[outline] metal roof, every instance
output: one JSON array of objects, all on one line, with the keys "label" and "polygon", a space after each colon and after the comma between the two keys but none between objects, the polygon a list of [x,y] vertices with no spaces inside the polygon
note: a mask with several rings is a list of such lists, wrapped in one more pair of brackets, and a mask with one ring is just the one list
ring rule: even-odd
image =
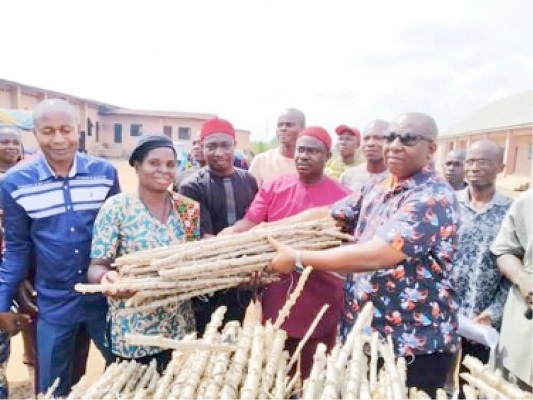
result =
[{"label": "metal roof", "polygon": [[439,135],[440,138],[455,136],[460,136],[468,134],[502,130],[525,127],[533,125],[533,90],[532,90],[497,100],[491,103],[448,128]]}]

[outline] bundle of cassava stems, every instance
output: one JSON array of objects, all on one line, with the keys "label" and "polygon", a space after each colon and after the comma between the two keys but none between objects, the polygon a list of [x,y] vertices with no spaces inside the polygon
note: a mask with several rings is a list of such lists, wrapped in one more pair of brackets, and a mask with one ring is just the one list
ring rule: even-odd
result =
[{"label": "bundle of cassava stems", "polygon": [[[324,305],[309,328],[301,343],[292,356],[284,349],[287,334],[281,327],[297,300],[312,269],[308,266],[302,274],[295,289],[280,312],[276,321],[269,321],[263,326],[257,304],[251,304],[243,324],[233,320],[222,327],[225,308],[221,307],[214,313],[202,339],[197,339],[194,333],[179,340],[166,339],[158,336],[128,335],[129,343],[156,346],[174,349],[172,359],[161,376],[156,370],[155,361],[147,366],[130,360],[113,364],[91,385],[84,378],[70,391],[69,399],[286,399],[292,398],[315,399],[429,399],[424,392],[406,386],[406,360],[401,357],[395,358],[391,338],[381,338],[377,332],[368,333],[372,321],[373,309],[370,303],[364,307],[344,343],[338,343],[328,355],[324,344],[317,347],[310,376],[302,383],[299,370],[299,352],[314,330],[328,306]],[[471,373],[462,375],[468,383],[464,391],[468,399],[487,398],[515,399],[528,398],[528,394],[506,381],[497,373],[473,357],[466,357],[465,362]],[[436,398],[447,399],[445,390],[438,390]],[[52,398],[53,387],[39,398]],[[383,366],[378,372],[378,358],[383,358]]]}]

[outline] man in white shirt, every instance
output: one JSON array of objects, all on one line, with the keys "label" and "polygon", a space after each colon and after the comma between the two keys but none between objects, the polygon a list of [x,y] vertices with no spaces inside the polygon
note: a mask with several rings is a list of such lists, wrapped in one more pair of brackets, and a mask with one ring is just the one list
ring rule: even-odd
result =
[{"label": "man in white shirt", "polygon": [[342,174],[340,179],[341,183],[353,191],[357,190],[363,183],[370,179],[378,180],[383,178],[388,175],[388,171],[384,161],[383,150],[384,136],[388,133],[389,123],[383,120],[377,119],[370,122],[364,131],[362,137],[362,149],[366,162],[355,167],[350,167]]},{"label": "man in white shirt", "polygon": [[303,112],[297,109],[290,108],[283,111],[279,116],[277,122],[277,135],[279,146],[275,148],[255,156],[250,166],[249,171],[256,179],[259,187],[264,183],[272,180],[284,175],[297,173],[294,160],[295,148],[296,140],[299,133],[305,126],[305,116]]}]

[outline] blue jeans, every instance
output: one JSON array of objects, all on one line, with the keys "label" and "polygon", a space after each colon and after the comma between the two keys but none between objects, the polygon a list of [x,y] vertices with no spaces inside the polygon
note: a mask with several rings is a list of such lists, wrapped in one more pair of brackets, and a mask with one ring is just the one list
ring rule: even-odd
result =
[{"label": "blue jeans", "polygon": [[75,336],[79,329],[83,327],[102,354],[108,365],[112,360],[112,354],[105,345],[106,325],[105,313],[101,316],[81,323],[61,325],[49,322],[40,317],[37,322],[37,345],[39,376],[38,389],[39,393],[45,393],[57,377],[61,378],[58,388],[54,391],[54,396],[67,396],[71,390],[73,365],[78,361],[74,359]]}]

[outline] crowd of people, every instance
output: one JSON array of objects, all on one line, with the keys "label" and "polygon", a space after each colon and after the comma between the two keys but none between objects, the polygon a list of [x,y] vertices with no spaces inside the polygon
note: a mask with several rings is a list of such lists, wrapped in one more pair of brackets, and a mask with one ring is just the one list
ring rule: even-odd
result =
[{"label": "crowd of people", "polygon": [[[325,343],[329,349],[348,334],[361,308],[370,301],[374,306],[373,329],[392,339],[397,355],[408,357],[407,382],[434,397],[466,355],[473,355],[485,363],[492,362],[523,389],[531,391],[532,379],[533,236],[532,189],[511,200],[496,189],[496,177],[504,169],[503,150],[494,142],[483,139],[447,153],[440,174],[435,165],[438,129],[433,117],[420,113],[403,113],[390,122],[380,119],[372,120],[363,131],[343,124],[336,128],[336,149],[331,135],[321,126],[306,126],[305,114],[299,109],[283,109],[277,120],[278,147],[254,156],[248,171],[235,161],[236,135],[232,123],[216,117],[205,122],[194,142],[190,169],[181,172],[172,140],[163,135],[143,135],[128,160],[139,181],[136,192],[121,192],[117,171],[109,161],[78,152],[79,127],[74,108],[64,100],[46,99],[33,109],[34,134],[41,151],[35,158],[22,161],[21,133],[15,125],[0,124],[0,156],[3,257],[0,272],[0,397],[8,397],[5,373],[10,336],[25,330],[25,360],[35,366],[36,392],[45,392],[57,378],[61,379],[54,395],[65,396],[84,373],[91,339],[108,364],[116,360],[133,359],[146,364],[155,359],[160,372],[167,366],[172,354],[155,347],[129,345],[124,335],[131,332],[178,338],[196,330],[201,337],[213,311],[221,305],[227,306],[226,320],[242,320],[252,296],[261,300],[264,321],[275,318],[293,288],[303,265],[315,267],[298,302],[283,326],[289,336],[285,348],[292,353],[298,347],[316,313],[326,302],[330,307],[301,352],[301,376],[309,376],[317,343]],[[281,280],[259,288],[255,285],[243,285],[144,313],[129,315],[120,312],[135,291],[130,288],[88,295],[74,291],[75,283],[113,283],[121,279],[112,264],[116,258],[132,252],[220,235],[229,235],[281,221],[305,221],[327,216],[334,218],[344,231],[353,235],[354,243],[323,251],[301,251],[271,239],[277,254],[265,270],[281,274]],[[501,333],[495,349],[458,335],[459,315],[481,326],[488,325]]]}]

